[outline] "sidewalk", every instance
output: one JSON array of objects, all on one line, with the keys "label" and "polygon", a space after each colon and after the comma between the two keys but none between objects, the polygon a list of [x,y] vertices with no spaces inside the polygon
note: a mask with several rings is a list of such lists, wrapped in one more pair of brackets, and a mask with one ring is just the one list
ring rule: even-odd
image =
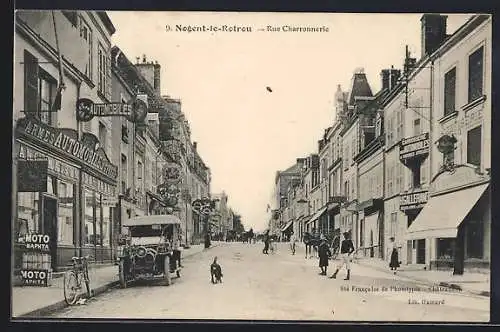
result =
[{"label": "sidewalk", "polygon": [[[63,277],[52,278],[50,287],[23,286],[25,287],[12,287],[11,300],[11,312],[12,318],[31,317],[38,317],[45,316],[51,312],[62,309],[67,306],[64,300]],[[118,266],[113,264],[104,266],[90,266],[89,275],[91,282],[91,286],[94,295],[100,294],[119,284],[118,270]],[[186,258],[205,251],[203,244],[191,246],[189,249],[183,249],[182,254],[182,258]],[[211,248],[221,245],[222,244],[213,240]]]},{"label": "sidewalk", "polygon": [[[397,275],[403,277],[427,284],[451,288],[458,289],[471,294],[489,297],[490,295],[490,274],[466,272],[463,275],[453,275],[451,271],[424,270],[420,265],[402,265],[398,270]],[[362,266],[370,267],[379,271],[386,272],[389,274],[393,274],[389,267],[387,262],[376,258],[359,258],[355,263]]]}]

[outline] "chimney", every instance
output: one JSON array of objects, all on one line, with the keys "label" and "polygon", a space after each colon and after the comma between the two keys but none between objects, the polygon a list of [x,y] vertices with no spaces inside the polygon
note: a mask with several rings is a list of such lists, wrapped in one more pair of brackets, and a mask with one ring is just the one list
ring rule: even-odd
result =
[{"label": "chimney", "polygon": [[197,142],[193,142],[192,144],[193,146],[193,148],[196,152],[197,148]]},{"label": "chimney", "polygon": [[387,89],[389,89],[389,84],[390,70],[386,69],[383,69],[380,74],[382,81],[382,90]]},{"label": "chimney", "polygon": [[435,14],[424,14],[421,19],[421,56],[422,58],[433,53],[442,43],[446,39],[447,16],[443,15]]}]

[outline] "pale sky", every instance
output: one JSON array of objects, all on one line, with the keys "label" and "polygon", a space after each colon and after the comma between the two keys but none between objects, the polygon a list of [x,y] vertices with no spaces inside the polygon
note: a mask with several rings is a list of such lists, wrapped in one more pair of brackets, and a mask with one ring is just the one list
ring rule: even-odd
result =
[{"label": "pale sky", "polygon": [[[133,63],[138,56],[146,55],[148,60],[158,61],[161,65],[161,92],[182,100],[182,109],[190,124],[193,141],[198,141],[198,151],[212,173],[212,193],[224,191],[229,195],[229,205],[241,215],[245,227],[260,231],[266,228],[269,216],[266,211],[267,203],[271,204],[275,173],[293,165],[296,159],[317,152],[317,143],[326,128],[331,126],[334,118],[333,98],[338,83],[346,91],[355,68],[363,67],[373,92],[377,92],[381,87],[380,71],[393,65],[398,69],[402,67],[406,43],[414,57],[420,58],[420,14],[226,13],[165,12],[107,12],[117,30],[112,40]],[[253,32],[186,32],[174,31],[177,25],[250,26]],[[257,31],[268,26],[327,26],[330,32],[275,32]],[[449,14],[447,34],[451,34],[471,16]],[[273,93],[267,92],[266,86],[272,87]],[[167,33],[165,25],[173,29]]]}]

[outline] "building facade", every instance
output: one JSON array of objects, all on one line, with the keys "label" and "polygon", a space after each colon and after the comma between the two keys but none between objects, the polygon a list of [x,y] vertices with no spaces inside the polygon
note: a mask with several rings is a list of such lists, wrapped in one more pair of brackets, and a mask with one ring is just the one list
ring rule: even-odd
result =
[{"label": "building facade", "polygon": [[[17,11],[15,18],[14,98],[13,187],[13,217],[14,243],[25,234],[36,233],[50,235],[51,263],[52,270],[58,270],[69,263],[72,256],[89,254],[102,263],[113,259],[112,222],[118,187],[118,166],[112,162],[113,156],[110,119],[96,118],[86,122],[78,121],[75,105],[80,98],[86,98],[95,103],[107,103],[112,100],[110,59],[111,39],[115,29],[109,18],[104,12],[84,11]],[[14,245],[15,270],[19,268],[19,250]]]},{"label": "building facade", "polygon": [[[431,269],[453,269],[455,274],[461,274],[468,269],[489,269],[490,265],[491,199],[489,186],[491,161],[491,60],[491,15],[475,15],[452,35],[446,38],[441,38],[437,46],[428,50],[427,55],[431,60],[432,75],[430,82],[432,97],[431,127],[430,134],[431,142],[436,142],[430,146],[430,178],[428,202],[408,229],[408,239],[425,246],[425,258],[420,260]],[[422,24],[432,24],[446,27],[446,17],[434,18],[423,16]],[[453,206],[453,209],[443,209],[442,206]]]}]

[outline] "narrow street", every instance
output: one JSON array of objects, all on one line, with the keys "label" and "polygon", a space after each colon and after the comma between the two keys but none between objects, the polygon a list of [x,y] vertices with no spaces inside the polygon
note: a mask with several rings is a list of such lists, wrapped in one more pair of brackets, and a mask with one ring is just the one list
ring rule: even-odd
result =
[{"label": "narrow street", "polygon": [[[382,288],[428,287],[403,278],[353,264],[351,281],[344,281],[345,270],[341,271],[335,280],[318,275],[317,259],[304,259],[303,247],[299,249],[295,256],[290,255],[287,244],[280,244],[278,251],[267,256],[261,253],[262,244],[226,243],[185,260],[182,278],[174,280],[171,286],[137,284],[125,289],[114,289],[89,301],[85,304],[68,308],[51,316],[59,318],[125,318],[148,319],[233,319],[256,320],[322,320],[383,321],[489,321],[489,299],[450,291],[436,292],[415,292],[390,290],[382,292]],[[214,256],[218,257],[224,273],[223,283],[214,285],[210,282],[209,267]],[[409,299],[418,301],[427,300],[444,300],[444,304],[409,304]],[[334,271],[331,261],[328,276]],[[345,291],[341,287],[350,289]]]}]

